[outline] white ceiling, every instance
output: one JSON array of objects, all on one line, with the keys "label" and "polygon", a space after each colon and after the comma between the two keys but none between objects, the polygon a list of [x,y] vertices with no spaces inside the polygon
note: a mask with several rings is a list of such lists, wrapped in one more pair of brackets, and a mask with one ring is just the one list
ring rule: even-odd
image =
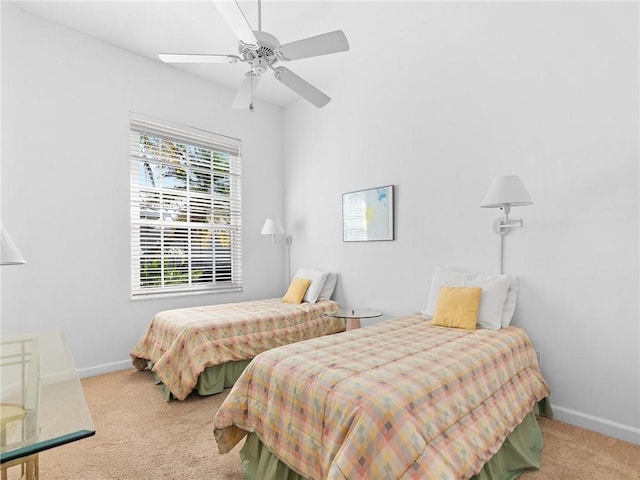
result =
[{"label": "white ceiling", "polygon": [[[159,62],[157,53],[206,53],[237,54],[237,40],[210,0],[196,1],[183,0],[165,1],[65,1],[38,1],[16,0],[16,4],[23,10]],[[394,47],[400,41],[405,41],[412,30],[421,28],[424,22],[417,16],[395,15],[396,10],[391,2],[290,1],[262,0],[262,29],[276,36],[282,44],[303,38],[339,29],[344,31],[350,43],[350,51],[289,62],[287,67],[330,96],[337,83],[333,83],[346,69],[369,65],[378,66],[380,59],[387,59],[396,54]],[[247,70],[247,64],[180,65],[172,66],[236,90]],[[267,72],[261,80],[255,97],[283,106],[299,98]],[[238,0],[253,30],[258,30],[258,0]],[[384,38],[379,29],[382,18],[385,26]]]}]

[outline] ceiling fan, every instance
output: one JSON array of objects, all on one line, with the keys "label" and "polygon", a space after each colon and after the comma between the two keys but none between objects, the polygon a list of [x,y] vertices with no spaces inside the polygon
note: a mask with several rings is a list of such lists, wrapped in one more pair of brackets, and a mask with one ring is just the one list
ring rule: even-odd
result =
[{"label": "ceiling fan", "polygon": [[252,30],[236,0],[222,0],[213,2],[239,41],[239,55],[209,54],[182,54],[168,53],[158,54],[161,61],[169,63],[234,63],[243,62],[249,64],[250,69],[245,75],[232,105],[234,109],[248,109],[253,111],[253,94],[260,78],[268,69],[272,70],[276,79],[318,108],[322,108],[330,101],[330,97],[285,67],[276,65],[276,63],[340,52],[349,50],[348,40],[343,32],[339,30],[303,39],[282,45],[275,36],[262,30],[261,21],[261,0],[258,0],[258,30]]}]

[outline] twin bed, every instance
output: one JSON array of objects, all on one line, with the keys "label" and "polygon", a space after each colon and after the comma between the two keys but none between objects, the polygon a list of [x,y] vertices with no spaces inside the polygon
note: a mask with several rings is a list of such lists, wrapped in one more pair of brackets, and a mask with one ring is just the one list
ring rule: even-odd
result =
[{"label": "twin bed", "polygon": [[195,389],[202,395],[209,395],[221,392],[226,387],[230,387],[253,357],[264,351],[287,344],[315,337],[344,331],[344,321],[325,315],[338,309],[337,303],[331,300],[296,304],[283,303],[279,297],[265,300],[186,308],[164,311],[155,315],[142,337],[131,351],[133,364],[138,370],[151,369],[162,386],[166,397],[183,400]]},{"label": "twin bed", "polygon": [[345,331],[344,321],[327,315],[338,310],[338,304],[330,299],[336,287],[338,274],[310,267],[302,267],[297,270],[292,284],[301,278],[305,281],[306,288],[291,300],[289,296],[291,288],[284,297],[235,303],[211,305],[170,310],[157,313],[148,325],[143,335],[130,352],[133,365],[137,370],[152,370],[158,383],[162,385],[166,399],[184,400],[195,389],[201,395],[215,394],[232,385],[252,359],[261,352],[298,341]]},{"label": "twin bed", "polygon": [[[538,367],[535,351],[523,329],[511,326],[497,331],[488,329],[468,330],[435,326],[419,313],[338,335],[319,338],[262,353],[247,367],[214,417],[215,435],[220,453],[227,452],[248,435],[242,453],[246,479],[468,479],[484,470],[485,478],[516,478],[512,473],[539,467],[542,440],[535,415],[538,406],[550,393]],[[512,476],[500,474],[506,466]]]},{"label": "twin bed", "polygon": [[219,453],[226,453],[246,437],[241,453],[246,480],[361,479],[514,479],[527,470],[540,468],[542,437],[536,414],[550,415],[549,389],[542,376],[534,348],[524,329],[509,325],[514,312],[518,287],[517,278],[506,275],[481,275],[436,269],[425,311],[337,335],[326,336],[264,352],[256,357],[241,375],[213,419]]}]

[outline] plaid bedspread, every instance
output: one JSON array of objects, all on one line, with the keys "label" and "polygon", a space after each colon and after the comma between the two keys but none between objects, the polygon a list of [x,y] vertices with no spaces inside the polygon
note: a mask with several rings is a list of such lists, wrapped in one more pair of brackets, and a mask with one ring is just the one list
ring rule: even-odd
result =
[{"label": "plaid bedspread", "polygon": [[331,300],[296,305],[283,303],[280,298],[196,307],[164,311],[155,315],[141,338],[131,351],[132,363],[139,370],[147,369],[148,359],[154,363],[153,370],[176,398],[182,400],[192,391],[201,372],[207,367],[233,361],[250,359],[262,352],[276,347],[311,338],[339,332],[345,329],[344,320],[324,316],[338,309],[338,304]]},{"label": "plaid bedspread", "polygon": [[254,359],[237,382],[214,418],[215,434],[220,453],[226,453],[249,432],[255,432],[263,443],[294,471],[313,479],[466,479],[477,473],[498,450],[507,436],[549,391],[539,369],[535,352],[527,335],[522,329],[512,326],[498,331],[482,329],[473,331],[433,326],[418,313],[339,335],[324,337],[265,352]]}]

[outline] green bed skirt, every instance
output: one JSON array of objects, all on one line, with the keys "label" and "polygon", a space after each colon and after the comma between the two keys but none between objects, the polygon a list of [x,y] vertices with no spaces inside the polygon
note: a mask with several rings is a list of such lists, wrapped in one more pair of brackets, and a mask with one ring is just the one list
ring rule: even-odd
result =
[{"label": "green bed skirt", "polygon": [[[198,380],[194,388],[200,395],[204,396],[216,394],[221,392],[226,388],[233,386],[252,359],[247,360],[232,361],[219,365],[208,367],[199,375]],[[164,384],[155,376],[156,383],[162,386],[164,396],[168,402],[175,398]],[[149,362],[147,367],[152,371],[153,363]]]},{"label": "green bed skirt", "polygon": [[[541,459],[541,451],[543,444],[542,433],[536,418],[538,414],[551,417],[552,413],[548,399],[542,399],[535,407],[513,431],[506,439],[501,448],[485,465],[479,473],[473,476],[470,480],[511,480],[517,478],[528,470],[539,470]],[[255,433],[251,433],[247,436],[245,444],[240,451],[243,466],[245,480],[308,480],[290,469],[269,451],[261,442]]]}]

